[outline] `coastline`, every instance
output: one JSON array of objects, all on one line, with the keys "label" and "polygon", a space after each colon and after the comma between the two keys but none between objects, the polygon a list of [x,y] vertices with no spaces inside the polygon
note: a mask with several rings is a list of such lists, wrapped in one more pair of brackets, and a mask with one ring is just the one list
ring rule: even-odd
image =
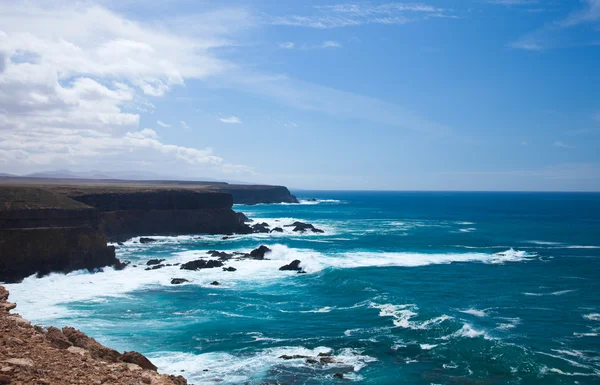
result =
[{"label": "coastline", "polygon": [[127,352],[121,353],[100,344],[94,339],[73,328],[66,327],[61,330],[54,327],[44,328],[32,325],[28,320],[15,313],[10,313],[17,305],[8,301],[9,293],[4,287],[0,286],[0,345],[0,384],[46,384],[50,385],[69,384],[100,384],[129,385],[140,384],[163,385],[188,385],[187,380],[182,376],[167,375],[158,373],[155,366],[144,356],[136,352]]}]

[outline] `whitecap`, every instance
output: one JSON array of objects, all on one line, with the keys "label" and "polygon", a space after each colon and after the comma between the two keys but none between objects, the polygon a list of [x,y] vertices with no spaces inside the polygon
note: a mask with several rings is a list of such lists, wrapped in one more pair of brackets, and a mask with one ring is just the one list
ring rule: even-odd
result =
[{"label": "whitecap", "polygon": [[584,315],[583,314],[583,318],[588,319],[586,320],[596,321],[600,321],[600,313],[592,313]]},{"label": "whitecap", "polygon": [[523,293],[524,295],[529,296],[559,296],[570,293],[578,291],[577,289],[569,289],[565,290],[561,290],[552,292],[544,293],[524,292]]},{"label": "whitecap", "polygon": [[464,229],[459,229],[460,232],[465,233],[469,233],[477,230],[475,229],[477,228],[462,228]]},{"label": "whitecap", "polygon": [[487,340],[493,340],[494,338],[488,335],[485,330],[479,330],[475,329],[471,324],[465,323],[462,328],[455,332],[447,336],[441,337],[442,340],[448,340],[454,338],[462,338],[460,337],[469,338],[473,338],[482,337]]},{"label": "whitecap", "polygon": [[[260,350],[252,353],[242,352],[218,352],[199,354],[176,352],[158,352],[149,354],[149,358],[158,366],[161,372],[172,374],[180,374],[184,370],[188,380],[197,383],[211,383],[217,380],[221,383],[228,384],[236,384],[249,382],[256,383],[262,382],[264,375],[275,367],[296,368],[301,368],[313,370],[322,370],[322,368],[337,368],[342,371],[350,369],[349,377],[358,372],[369,363],[377,360],[375,358],[365,355],[357,349],[342,349],[336,352],[327,347],[319,347],[311,349],[300,346],[288,346]],[[335,362],[326,364],[322,367],[316,367],[302,358],[285,360],[279,357],[284,355],[295,356],[317,357],[319,353],[330,353]],[[203,369],[210,369],[206,373]]]},{"label": "whitecap", "polygon": [[472,308],[471,308],[464,310],[460,310],[460,312],[467,314],[468,314],[479,317],[486,317],[487,315],[488,314],[484,311],[486,310],[480,310]]},{"label": "whitecap", "polygon": [[438,346],[437,344],[420,344],[420,348],[423,350],[430,350]]}]

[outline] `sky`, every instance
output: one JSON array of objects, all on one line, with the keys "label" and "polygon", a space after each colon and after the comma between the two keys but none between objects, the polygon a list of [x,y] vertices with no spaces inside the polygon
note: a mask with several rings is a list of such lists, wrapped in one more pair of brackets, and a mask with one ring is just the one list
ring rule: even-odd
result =
[{"label": "sky", "polygon": [[0,0],[0,173],[23,174],[60,169],[76,171],[123,171],[185,179],[207,178],[285,185],[294,189],[600,191],[600,0],[425,0],[421,2],[272,0],[206,1],[179,0],[25,1]]}]

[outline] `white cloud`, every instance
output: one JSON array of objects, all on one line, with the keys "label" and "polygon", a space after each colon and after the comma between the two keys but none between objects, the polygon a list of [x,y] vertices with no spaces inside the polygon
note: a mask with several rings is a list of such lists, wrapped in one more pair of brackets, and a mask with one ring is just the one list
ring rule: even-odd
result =
[{"label": "white cloud", "polygon": [[320,48],[338,48],[342,46],[339,42],[333,41],[324,41],[320,46]]},{"label": "white cloud", "polygon": [[576,148],[574,146],[563,143],[565,142],[560,141],[556,141],[552,144],[556,147],[570,149]]},{"label": "white cloud", "polygon": [[275,25],[280,25],[323,29],[352,26],[356,26],[364,24],[404,24],[410,22],[434,18],[452,18],[456,17],[446,9],[424,4],[406,3],[392,3],[376,4],[367,3],[359,4],[342,4],[319,6],[312,7],[316,11],[310,15],[300,15],[280,16],[272,18],[271,23]]},{"label": "white cloud", "polygon": [[229,124],[239,124],[243,122],[236,116],[230,116],[232,117],[224,118],[220,118],[219,120],[224,123]]},{"label": "white cloud", "polygon": [[181,126],[185,129],[187,130],[190,129],[189,125],[184,121],[180,121]]},{"label": "white cloud", "polygon": [[[121,167],[127,164],[156,164],[164,166],[179,162],[191,166],[203,165],[221,171],[245,168],[226,163],[209,148],[200,149],[163,143],[153,130],[138,128],[140,116],[132,111],[151,111],[155,108],[146,98],[162,96],[174,86],[183,85],[186,78],[206,78],[220,73],[234,65],[213,55],[210,49],[231,44],[226,39],[216,36],[214,31],[205,36],[198,34],[190,36],[168,32],[159,24],[146,25],[127,19],[120,15],[98,6],[43,3],[44,7],[37,7],[28,3],[0,2],[0,165],[6,169],[27,172],[41,166],[55,167],[112,164]],[[171,126],[158,121],[159,126]]]},{"label": "white cloud", "polygon": [[278,44],[280,48],[289,49],[291,49],[295,47],[295,43],[291,42],[287,41],[289,42],[283,42]]},{"label": "white cloud", "polygon": [[157,120],[157,124],[162,127],[167,128],[173,127],[172,126],[172,125],[165,123],[159,120]]},{"label": "white cloud", "polygon": [[288,122],[290,123],[284,123],[284,126],[290,128],[297,128],[298,126],[297,124],[293,122]]}]

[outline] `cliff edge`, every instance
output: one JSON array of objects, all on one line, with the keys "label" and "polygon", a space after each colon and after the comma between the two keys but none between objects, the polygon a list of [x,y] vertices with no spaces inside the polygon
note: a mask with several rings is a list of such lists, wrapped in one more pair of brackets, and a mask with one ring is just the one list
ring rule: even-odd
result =
[{"label": "cliff edge", "polygon": [[101,222],[96,209],[61,195],[41,189],[28,188],[0,187],[0,282],[15,282],[35,273],[42,275],[51,272],[68,272],[81,269],[92,270],[101,267],[121,264],[115,256],[114,247],[107,245],[107,238],[102,229]]},{"label": "cliff edge", "polygon": [[52,326],[47,329],[37,326],[32,326],[29,321],[16,314],[10,313],[17,305],[8,301],[9,293],[4,287],[0,286],[0,361],[0,384],[46,384],[50,385],[77,384],[137,385],[141,384],[162,385],[188,385],[186,380],[183,376],[164,375],[156,372],[156,367],[142,354],[135,352],[122,353],[102,345],[94,339],[71,327],[66,327],[61,330]]}]

